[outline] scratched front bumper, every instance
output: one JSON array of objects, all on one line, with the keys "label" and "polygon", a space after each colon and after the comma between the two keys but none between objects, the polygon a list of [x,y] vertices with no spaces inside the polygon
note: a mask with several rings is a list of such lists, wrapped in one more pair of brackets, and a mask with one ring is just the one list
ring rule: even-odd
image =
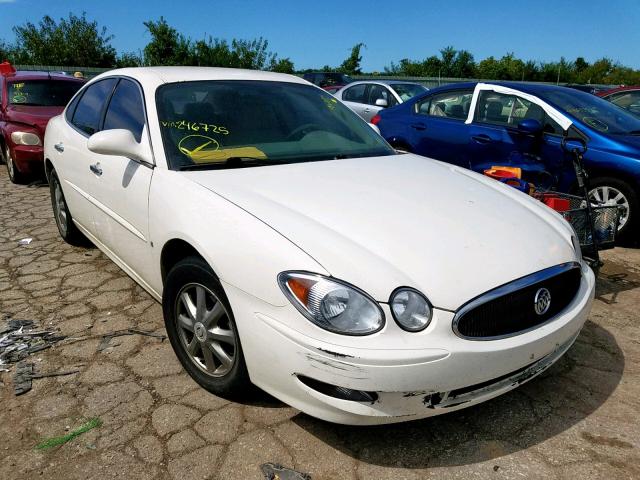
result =
[{"label": "scratched front bumper", "polygon": [[[233,306],[250,377],[255,384],[281,400],[311,415],[337,423],[360,425],[398,422],[432,416],[470,406],[500,395],[535,377],[559,359],[574,342],[588,315],[593,300],[595,279],[592,272],[585,266],[581,287],[572,304],[554,319],[539,328],[511,338],[489,341],[470,341],[456,336],[450,328],[454,313],[435,309],[433,326],[422,338],[423,348],[408,348],[404,335],[412,333],[395,334],[387,304],[382,306],[388,322],[378,339],[384,347],[370,348],[373,339],[340,336],[316,329],[318,335],[310,336],[294,328],[307,321],[292,307],[271,307],[231,287],[225,288]],[[298,376],[304,376],[335,386],[377,393],[378,399],[372,403],[357,402],[335,398],[316,391],[300,381]]]}]

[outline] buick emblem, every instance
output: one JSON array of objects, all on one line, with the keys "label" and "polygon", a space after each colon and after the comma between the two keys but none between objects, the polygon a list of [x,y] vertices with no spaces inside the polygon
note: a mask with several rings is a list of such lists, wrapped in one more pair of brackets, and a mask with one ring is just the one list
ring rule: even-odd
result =
[{"label": "buick emblem", "polygon": [[551,302],[551,295],[548,289],[544,288],[540,288],[536,293],[534,299],[534,305],[535,311],[537,315],[544,315],[548,310],[550,306]]}]

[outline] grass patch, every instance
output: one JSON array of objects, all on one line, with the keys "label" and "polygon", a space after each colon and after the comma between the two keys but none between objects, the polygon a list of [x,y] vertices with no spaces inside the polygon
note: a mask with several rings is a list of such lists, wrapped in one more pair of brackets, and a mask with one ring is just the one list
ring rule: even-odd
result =
[{"label": "grass patch", "polygon": [[92,429],[102,425],[102,420],[96,417],[91,419],[87,422],[63,436],[55,437],[47,439],[38,444],[35,448],[39,450],[46,450],[66,443],[84,433]]}]

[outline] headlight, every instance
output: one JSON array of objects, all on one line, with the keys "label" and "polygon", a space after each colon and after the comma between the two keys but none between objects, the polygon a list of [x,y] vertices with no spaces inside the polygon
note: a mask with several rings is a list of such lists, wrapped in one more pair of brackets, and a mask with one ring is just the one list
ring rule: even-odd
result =
[{"label": "headlight", "polygon": [[414,289],[406,288],[398,288],[392,295],[390,299],[390,304],[392,315],[402,329],[412,332],[416,332],[425,329],[430,323],[432,316],[432,308],[428,300],[420,293]]},{"label": "headlight", "polygon": [[13,142],[17,145],[37,146],[41,146],[41,140],[39,136],[33,133],[16,131],[11,133],[11,138]]},{"label": "headlight", "polygon": [[279,284],[286,296],[301,313],[312,322],[322,328],[337,333],[351,335],[366,335],[379,331],[384,325],[384,315],[377,302],[362,291],[341,281],[315,274],[300,272],[283,272],[278,277]]}]

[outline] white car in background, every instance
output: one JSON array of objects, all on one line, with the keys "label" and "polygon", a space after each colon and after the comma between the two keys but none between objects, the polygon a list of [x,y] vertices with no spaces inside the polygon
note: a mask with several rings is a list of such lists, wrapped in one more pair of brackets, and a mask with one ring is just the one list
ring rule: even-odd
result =
[{"label": "white car in background", "polygon": [[406,81],[360,81],[351,83],[345,86],[335,93],[336,98],[341,100],[361,117],[368,122],[383,109],[392,107],[410,99],[416,96],[427,92],[428,88],[420,84]]},{"label": "white car in background", "polygon": [[202,387],[221,396],[242,395],[252,383],[298,409],[325,420],[348,424],[371,424],[406,421],[463,408],[505,393],[547,369],[571,346],[588,316],[594,293],[594,275],[584,262],[570,226],[546,206],[508,187],[469,171],[409,154],[399,155],[358,116],[329,94],[297,77],[265,72],[207,68],[165,67],[113,70],[94,78],[73,98],[63,114],[50,120],[45,137],[45,158],[54,214],[61,236],[72,244],[89,239],[163,305],[165,325],[173,348],[184,368]]}]

